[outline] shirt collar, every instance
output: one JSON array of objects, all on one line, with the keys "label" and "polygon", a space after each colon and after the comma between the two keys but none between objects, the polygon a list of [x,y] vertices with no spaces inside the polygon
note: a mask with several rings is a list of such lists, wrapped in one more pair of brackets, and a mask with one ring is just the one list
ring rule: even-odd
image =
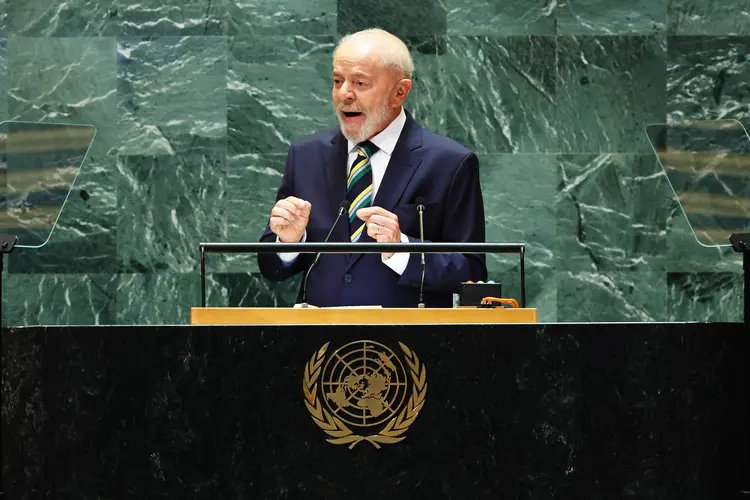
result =
[{"label": "shirt collar", "polygon": [[[381,150],[391,156],[393,152],[406,122],[406,116],[403,106],[398,116],[382,131],[369,140],[378,147],[380,152]],[[355,151],[357,143],[350,140],[348,142],[349,152]]]}]

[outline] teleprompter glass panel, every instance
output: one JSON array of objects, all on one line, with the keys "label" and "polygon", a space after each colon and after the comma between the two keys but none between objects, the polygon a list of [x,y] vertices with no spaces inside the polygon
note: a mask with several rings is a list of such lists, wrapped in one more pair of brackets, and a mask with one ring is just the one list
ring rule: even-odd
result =
[{"label": "teleprompter glass panel", "polygon": [[707,247],[728,246],[730,234],[750,232],[750,137],[741,123],[735,120],[712,120],[673,124],[653,124],[646,128],[647,135],[679,203],[698,242]]},{"label": "teleprompter glass panel", "polygon": [[0,124],[0,200],[2,207],[0,214],[0,233],[18,236],[17,247],[40,248],[46,244],[52,233],[80,169],[94,140],[96,129],[90,125],[6,121]]}]

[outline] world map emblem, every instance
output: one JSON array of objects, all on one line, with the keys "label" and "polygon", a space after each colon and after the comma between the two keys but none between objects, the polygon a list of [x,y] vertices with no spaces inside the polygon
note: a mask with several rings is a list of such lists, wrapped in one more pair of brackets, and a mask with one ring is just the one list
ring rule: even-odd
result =
[{"label": "world map emblem", "polygon": [[315,352],[306,365],[303,380],[305,403],[314,421],[328,436],[327,441],[334,444],[349,444],[350,449],[364,440],[379,449],[384,444],[393,444],[402,441],[424,405],[427,390],[426,369],[415,353],[404,344],[399,342],[400,354],[380,342],[362,340],[346,344],[328,355],[329,342]]}]

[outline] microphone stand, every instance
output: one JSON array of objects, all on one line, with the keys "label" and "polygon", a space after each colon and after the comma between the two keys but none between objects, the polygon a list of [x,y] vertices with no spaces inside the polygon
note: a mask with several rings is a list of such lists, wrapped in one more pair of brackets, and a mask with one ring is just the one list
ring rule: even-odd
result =
[{"label": "microphone stand", "polygon": [[[425,273],[426,266],[425,261],[425,255],[423,251],[420,255],[421,255],[421,272],[420,291],[420,295],[419,299],[418,308],[425,308],[423,293],[424,289]],[[423,202],[419,201],[417,208],[419,216],[420,230],[420,238],[422,243],[424,243],[424,237],[423,214],[425,208]]]},{"label": "microphone stand", "polygon": [[[319,251],[304,277],[302,288],[302,302],[300,305],[301,309],[310,307],[306,301],[306,291],[308,278],[312,270],[317,263],[321,255]],[[349,201],[345,200],[340,203],[339,207],[338,214],[327,236],[324,241],[324,243],[328,242],[338,222],[342,216],[348,212]]]}]

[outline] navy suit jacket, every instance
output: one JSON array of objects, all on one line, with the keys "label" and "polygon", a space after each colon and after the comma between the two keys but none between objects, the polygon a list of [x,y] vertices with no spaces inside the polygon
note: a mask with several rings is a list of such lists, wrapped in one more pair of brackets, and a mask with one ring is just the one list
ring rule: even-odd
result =
[{"label": "navy suit jacket", "polygon": [[[424,222],[425,242],[485,242],[484,210],[477,155],[454,141],[421,128],[407,112],[407,119],[373,203],[397,215],[401,231],[413,242],[420,242],[419,221],[415,200],[422,196],[425,200]],[[307,303],[322,307],[357,305],[380,305],[384,307],[414,307],[418,304],[421,273],[420,254],[411,254],[405,271],[401,276],[381,261],[381,254],[322,254],[309,276],[307,286]],[[306,242],[323,242],[336,218],[340,204],[346,197],[348,143],[337,127],[303,139],[291,146],[277,199],[295,196],[311,203]],[[485,256],[476,254],[425,254],[426,266],[424,296],[426,307],[452,307],[452,294],[459,291],[461,282],[487,280]],[[308,270],[315,254],[300,254],[293,263],[283,263],[276,253],[260,253],[258,257],[261,274],[269,280],[280,281]],[[342,216],[328,241],[349,242],[349,228],[346,216]],[[277,239],[268,226],[259,241],[271,242]],[[362,242],[374,241],[363,233]]]}]

